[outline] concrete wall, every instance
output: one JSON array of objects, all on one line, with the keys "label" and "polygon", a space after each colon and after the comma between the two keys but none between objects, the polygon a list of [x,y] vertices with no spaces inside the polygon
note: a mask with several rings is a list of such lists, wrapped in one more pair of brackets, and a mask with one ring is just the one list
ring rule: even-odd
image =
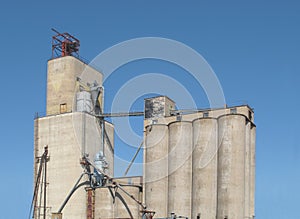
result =
[{"label": "concrete wall", "polygon": [[81,78],[83,82],[93,83],[96,80],[101,86],[102,82],[102,74],[98,71],[90,67],[78,59],[69,55],[64,57],[57,58],[48,61],[47,86],[47,103],[46,107],[47,115],[53,115],[61,113],[61,105],[66,103],[66,108],[63,112],[70,112],[74,111],[75,107],[76,93],[77,88],[76,83],[77,77]]},{"label": "concrete wall", "polygon": [[[101,133],[99,130],[90,128],[95,126],[96,122],[94,117],[85,113],[78,113],[68,113],[40,118],[35,121],[36,125],[37,139],[35,146],[36,156],[42,156],[44,146],[48,144],[49,156],[49,160],[47,163],[47,207],[48,218],[50,218],[52,212],[58,211],[63,202],[79,177],[83,173],[83,169],[79,163],[84,151],[88,154],[92,162],[96,152],[102,149]],[[86,215],[86,194],[83,186],[72,197],[63,211],[64,218],[84,218]],[[109,146],[105,144],[106,157],[109,164],[108,174],[112,176],[113,172],[113,155]],[[113,126],[108,123],[106,125],[109,138],[113,143]],[[85,119],[86,128],[84,131],[82,123]],[[35,163],[35,176],[37,169],[38,163]]]},{"label": "concrete wall", "polygon": [[[137,202],[136,202],[124,192],[120,189],[115,188],[111,187],[102,187],[104,188],[99,188],[95,190],[95,211],[94,218],[96,219],[100,218],[104,219],[121,218],[125,219],[126,218],[132,218],[137,219],[141,218],[140,210],[143,210]],[[140,202],[142,202],[142,181],[141,177],[125,177],[121,178],[114,178],[113,180],[121,185],[124,190],[131,195]]]},{"label": "concrete wall", "polygon": [[[79,177],[83,173],[82,168],[79,163],[81,156],[81,145],[77,143],[77,138],[74,132],[72,120],[73,119],[71,114],[65,114],[56,116],[38,119],[38,141],[35,147],[39,156],[43,153],[43,147],[48,144],[49,156],[50,159],[47,164],[47,184],[47,218],[51,218],[51,212],[57,212],[70,191]],[[81,204],[86,202],[84,189],[81,189],[76,192],[62,213],[68,217],[80,218],[85,216],[85,205]],[[44,196],[42,194],[42,197],[38,196],[38,200]]]},{"label": "concrete wall", "polygon": [[114,204],[115,202],[113,197],[108,188],[105,187],[103,188],[96,189],[95,194],[95,218],[108,219],[114,218]]},{"label": "concrete wall", "polygon": [[[244,215],[251,215],[250,210],[250,188],[251,182],[250,178],[251,174],[251,151],[250,153],[251,147],[251,123],[249,122],[248,121],[246,125],[245,136],[245,176],[245,188],[244,193],[245,199],[244,204],[245,202],[244,211]],[[246,185],[250,184],[247,187]]]},{"label": "concrete wall", "polygon": [[[115,193],[114,214],[114,218],[129,218],[140,219],[141,215],[140,211],[142,210],[141,206],[135,201],[121,190],[117,189]],[[125,191],[131,195],[137,200],[141,202],[142,202],[142,177],[123,177],[119,178],[115,178],[114,180],[120,184]]]},{"label": "concrete wall", "polygon": [[255,216],[255,192],[254,194],[255,188],[255,172],[256,164],[255,160],[256,160],[255,156],[256,138],[256,128],[255,126],[251,126],[250,135],[250,174],[250,216]]}]

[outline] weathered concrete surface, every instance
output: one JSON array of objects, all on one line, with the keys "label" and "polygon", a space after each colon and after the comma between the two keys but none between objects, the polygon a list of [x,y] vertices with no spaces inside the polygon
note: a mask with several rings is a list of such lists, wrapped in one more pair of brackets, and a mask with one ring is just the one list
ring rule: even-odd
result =
[{"label": "weathered concrete surface", "polygon": [[57,58],[48,61],[47,86],[47,103],[46,107],[47,115],[53,115],[61,113],[61,105],[66,103],[66,109],[63,109],[63,112],[70,112],[75,111],[75,107],[76,93],[77,88],[76,83],[77,77],[81,78],[83,82],[87,83],[92,83],[96,80],[101,86],[102,82],[102,74],[98,71],[92,68],[76,58],[71,56],[66,56],[64,57]]},{"label": "weathered concrete surface", "polygon": [[168,137],[168,126],[163,124],[155,124],[147,127],[145,135],[145,159],[144,176],[144,180],[145,202],[148,210],[155,210],[156,212],[155,217],[162,218],[168,216],[167,208],[168,204]]},{"label": "weathered concrete surface", "polygon": [[193,155],[192,190],[192,218],[196,218],[199,213],[202,218],[216,218],[217,198],[217,166],[218,134],[218,124],[216,118],[200,118],[193,121]]},{"label": "weathered concrete surface", "polygon": [[159,97],[149,98],[145,99],[145,118],[157,118],[166,117],[170,116],[172,111],[175,110],[175,102],[166,96],[157,96]]},{"label": "weathered concrete surface", "polygon": [[107,218],[114,218],[114,201],[113,197],[110,192],[108,188],[105,187],[103,188],[96,189],[95,194],[95,218],[99,218],[103,219]]},{"label": "weathered concrete surface", "polygon": [[[140,219],[141,215],[140,211],[142,210],[141,206],[130,197],[122,191],[119,188],[116,192],[116,196],[114,206],[114,218],[129,218]],[[141,202],[142,202],[142,177],[124,177],[120,178],[115,178],[115,179],[122,187],[125,191],[131,195],[137,200]]]},{"label": "weathered concrete surface", "polygon": [[245,117],[238,115],[226,115],[228,116],[223,116],[218,119],[219,125],[219,142],[220,144],[218,152],[218,190],[217,219],[223,219],[226,217],[236,219],[244,218],[245,194],[245,124]]},{"label": "weathered concrete surface", "polygon": [[256,160],[255,156],[256,138],[256,128],[257,127],[253,126],[251,128],[250,138],[251,142],[250,147],[250,216],[255,216],[255,176]]},{"label": "weathered concrete surface", "polygon": [[[93,116],[87,113],[75,112],[76,106],[76,93],[79,88],[77,77],[80,77],[84,84],[96,82],[102,85],[102,74],[79,60],[71,56],[61,57],[62,58],[53,59],[48,62],[47,83],[47,116],[42,118],[37,118],[35,121],[34,158],[35,156],[34,175],[36,179],[38,164],[36,160],[43,154],[44,146],[48,145],[49,155],[49,160],[47,163],[47,218],[51,218],[51,213],[58,211],[67,196],[82,173],[83,169],[79,162],[83,155],[88,154],[91,162],[94,161],[95,154],[104,149],[105,155],[110,168],[105,172],[109,175],[113,176],[113,156],[114,128],[110,123],[105,123],[106,136],[103,149],[102,131],[99,125],[99,121]],[[62,212],[64,219],[69,218],[73,219],[86,218],[86,193],[83,187],[75,192]],[[43,193],[39,193],[38,199],[43,203]],[[85,177],[82,181],[86,180]]]},{"label": "weathered concrete surface", "polygon": [[[47,206],[48,218],[51,218],[51,212],[56,212],[60,207],[77,180],[83,172],[83,169],[79,163],[84,150],[89,153],[89,157],[93,162],[93,158],[98,151],[102,149],[101,142],[101,133],[95,128],[96,132],[90,131],[88,127],[92,127],[95,126],[95,118],[92,116],[85,113],[81,113],[68,113],[36,119],[37,128],[36,129],[38,139],[35,146],[36,156],[40,156],[43,152],[44,145],[48,145],[49,155],[50,160],[47,163]],[[63,211],[64,218],[82,218],[86,216],[86,194],[83,186],[82,188],[75,192]],[[107,172],[109,175],[113,175],[113,155],[110,151],[110,147],[105,143],[105,147],[107,161],[109,164],[109,168]],[[112,125],[107,123],[106,126],[111,127],[108,132],[111,140],[113,143],[113,129]],[[86,124],[86,128],[84,131],[82,124],[83,119]],[[35,166],[39,165],[35,162]],[[38,170],[36,166],[34,170]]]},{"label": "weathered concrete surface", "polygon": [[[167,168],[169,173],[168,182],[168,206],[167,211],[169,215],[172,211],[179,215],[183,215],[181,209],[183,205],[187,211],[191,211],[193,219],[200,213],[201,217],[224,219],[225,216],[235,219],[250,218],[255,215],[254,198],[255,200],[255,133],[254,114],[252,109],[246,105],[216,109],[212,109],[180,115],[183,122],[178,121],[178,116],[172,116],[160,118],[156,117],[148,118],[144,120],[144,132],[148,133],[147,129],[154,124],[169,125],[169,135],[168,158],[169,160]],[[171,153],[181,135],[193,138],[193,155],[192,164],[183,152],[177,153]],[[162,144],[153,145],[158,146],[144,151],[145,163],[149,158],[155,159],[153,154],[162,154]],[[172,137],[170,128],[173,123],[178,123],[193,122],[193,131],[187,131],[190,129],[172,130]],[[192,165],[192,182],[188,175],[190,169],[186,167],[187,172],[180,172],[172,171],[177,168],[179,160],[186,160],[185,166]],[[151,195],[150,190],[145,189],[145,199],[147,203],[160,203],[161,197]],[[167,167],[163,167],[156,170],[151,171],[152,179]],[[177,180],[180,176],[186,179],[185,183],[180,181],[173,183],[175,178],[170,174],[175,172]],[[189,144],[181,144],[183,147],[176,150],[186,150]],[[148,171],[145,164],[144,182],[148,180],[146,171]],[[158,210],[164,212],[166,211],[159,206]],[[149,135],[146,134],[145,139],[147,142]],[[150,185],[155,188],[156,184]],[[217,149],[215,156],[212,156]],[[209,160],[208,165],[204,165]],[[189,185],[193,185],[192,190]],[[190,201],[190,205],[185,204]]]},{"label": "weathered concrete surface", "polygon": [[191,198],[192,188],[192,135],[193,131],[191,122],[180,121],[169,124],[169,146],[168,150],[169,154],[168,171],[168,213],[174,212],[178,215],[186,217],[191,218],[191,208],[192,200]]},{"label": "weathered concrete surface", "polygon": [[245,199],[244,204],[245,202],[244,211],[245,218],[249,217],[250,214],[251,216],[250,210],[251,206],[250,205],[250,192],[251,178],[250,180],[251,172],[251,129],[251,125],[253,125],[249,122],[247,122],[245,126],[246,126],[245,133],[245,155],[244,153],[245,159],[245,168],[244,172],[245,182],[245,188],[244,193]]}]

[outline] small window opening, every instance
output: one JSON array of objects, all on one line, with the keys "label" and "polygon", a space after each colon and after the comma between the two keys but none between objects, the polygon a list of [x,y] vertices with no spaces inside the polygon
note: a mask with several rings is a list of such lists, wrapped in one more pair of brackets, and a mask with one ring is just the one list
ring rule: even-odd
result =
[{"label": "small window opening", "polygon": [[182,116],[181,115],[177,115],[176,117],[176,121],[181,121],[182,120]]},{"label": "small window opening", "polygon": [[61,104],[60,105],[60,113],[66,113],[67,111],[67,104],[65,103]]},{"label": "small window opening", "polygon": [[230,111],[231,114],[236,114],[237,113],[237,109],[235,108],[231,108]]}]

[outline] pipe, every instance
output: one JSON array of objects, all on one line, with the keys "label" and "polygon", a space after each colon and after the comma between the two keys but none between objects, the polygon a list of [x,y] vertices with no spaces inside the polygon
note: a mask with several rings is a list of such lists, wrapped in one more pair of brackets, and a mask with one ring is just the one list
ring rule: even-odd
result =
[{"label": "pipe", "polygon": [[86,185],[90,183],[89,181],[85,181],[85,182],[79,184],[79,182],[80,182],[82,178],[86,173],[82,173],[78,180],[77,181],[67,197],[58,211],[58,213],[61,213],[67,203],[75,191],[79,188],[84,185]]},{"label": "pipe", "polygon": [[44,164],[44,169],[45,167],[44,172],[44,204],[43,219],[46,219],[46,199],[47,191],[46,193],[47,185],[47,154],[48,150],[46,147],[45,151]]},{"label": "pipe", "polygon": [[128,172],[136,158],[142,146],[143,146],[144,141],[143,139],[137,150],[129,165],[126,170],[124,174],[124,176],[126,176]]},{"label": "pipe", "polygon": [[135,116],[144,116],[144,112],[122,112],[118,113],[103,113],[99,115],[94,115],[99,118],[108,117],[120,117]]},{"label": "pipe", "polygon": [[82,112],[82,124],[83,122],[82,129],[82,152],[83,150],[82,155],[83,157],[86,156],[86,116],[85,112]]},{"label": "pipe", "polygon": [[119,185],[120,184],[115,183],[116,187],[123,191],[125,194],[131,198],[137,203],[144,209],[146,209],[146,206],[143,205],[142,202],[138,201],[133,195],[129,195],[131,194],[129,193]]},{"label": "pipe", "polygon": [[103,118],[100,120],[101,125],[102,135],[102,140],[101,138],[102,142],[102,148],[103,156],[105,156],[105,151],[104,150],[105,146],[104,148],[105,140],[105,127],[104,126],[105,122]]}]

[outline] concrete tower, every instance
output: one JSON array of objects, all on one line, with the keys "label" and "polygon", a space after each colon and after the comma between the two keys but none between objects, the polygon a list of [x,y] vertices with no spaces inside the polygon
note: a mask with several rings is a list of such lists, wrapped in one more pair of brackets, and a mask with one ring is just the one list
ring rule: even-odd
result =
[{"label": "concrete tower", "polygon": [[[48,145],[47,167],[43,169],[35,202],[34,214],[36,219],[41,218],[54,219],[59,218],[72,219],[119,218],[140,218],[142,208],[138,202],[142,202],[142,180],[141,176],[113,178],[114,162],[114,126],[108,122],[100,120],[94,115],[101,114],[103,102],[102,83],[102,74],[73,56],[65,56],[53,59],[48,62],[47,85],[47,115],[35,118],[34,165],[34,172],[35,184],[39,173],[39,169],[41,157],[44,151],[44,147]],[[96,188],[86,184],[75,191],[69,200],[65,202],[76,182],[84,171],[81,161],[82,157],[87,157],[95,167],[100,159],[105,159],[107,166],[100,165],[105,174],[109,176],[109,182]],[[90,182],[88,176],[84,175],[78,183]],[[115,183],[123,187],[123,190],[116,188]],[[63,211],[59,212],[64,203]],[[43,171],[47,171],[46,178]]]},{"label": "concrete tower", "polygon": [[[96,108],[102,105],[101,89],[102,81],[102,74],[73,56],[65,56],[48,61],[47,86],[47,96],[46,115],[35,119],[34,165],[35,180],[39,164],[39,159],[43,152],[46,145],[48,146],[47,171],[46,179],[42,177],[41,185],[46,181],[46,218],[50,219],[52,213],[59,210],[75,183],[83,172],[83,168],[80,164],[80,160],[82,156],[88,154],[88,158],[93,161],[97,153],[101,151],[105,157],[109,167],[105,170],[108,175],[113,176],[113,155],[114,149],[113,144],[114,140],[113,132],[114,128],[112,124],[104,122],[105,134],[103,134],[99,121],[94,115]],[[64,218],[86,218],[87,212],[87,193],[83,188],[75,192],[63,210]],[[34,213],[37,218],[43,218],[44,206],[44,188],[38,195],[36,200]],[[93,100],[93,91],[95,87],[99,87],[97,98]],[[87,180],[84,177],[82,181]],[[100,195],[96,194],[96,198]]]}]

